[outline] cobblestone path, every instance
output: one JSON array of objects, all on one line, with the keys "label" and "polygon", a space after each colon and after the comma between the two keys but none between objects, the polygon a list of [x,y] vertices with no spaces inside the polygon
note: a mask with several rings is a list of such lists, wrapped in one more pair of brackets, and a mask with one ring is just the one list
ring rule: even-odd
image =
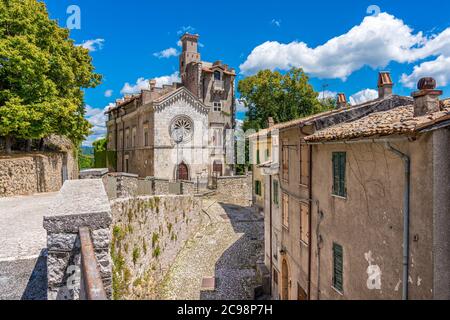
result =
[{"label": "cobblestone path", "polygon": [[[219,204],[212,200],[204,200],[204,209],[210,217],[209,221],[195,237],[188,241],[185,247],[179,254],[159,290],[161,299],[170,300],[179,300],[183,299],[194,300],[212,300],[216,299],[233,300],[248,300],[254,298],[254,288],[258,285],[256,277],[256,262],[263,257],[264,235],[264,223],[262,217],[245,208],[229,205]],[[210,282],[207,288],[202,287],[205,278],[215,278],[215,285],[213,289]]]}]

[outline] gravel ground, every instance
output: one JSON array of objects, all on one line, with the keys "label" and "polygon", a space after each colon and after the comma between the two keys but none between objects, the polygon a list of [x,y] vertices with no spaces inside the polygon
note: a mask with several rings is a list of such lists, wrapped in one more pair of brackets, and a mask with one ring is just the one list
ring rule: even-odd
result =
[{"label": "gravel ground", "polygon": [[[256,263],[263,255],[263,229],[264,223],[261,217],[246,208],[228,205],[223,205],[210,201],[205,201],[205,208],[211,219],[195,237],[188,241],[185,247],[179,254],[168,274],[159,291],[161,299],[172,300],[213,300],[217,299],[230,300],[251,300],[254,296],[254,289],[258,284],[256,278]],[[215,290],[202,290],[201,286],[203,278],[215,277]]]}]

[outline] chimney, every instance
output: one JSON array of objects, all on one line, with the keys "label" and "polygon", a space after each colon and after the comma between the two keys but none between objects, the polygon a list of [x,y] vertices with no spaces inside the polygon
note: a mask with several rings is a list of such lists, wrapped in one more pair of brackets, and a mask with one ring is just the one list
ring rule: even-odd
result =
[{"label": "chimney", "polygon": [[393,85],[394,85],[391,77],[390,72],[383,71],[379,73],[378,81],[378,85],[379,99],[383,99],[393,95]]},{"label": "chimney", "polygon": [[273,117],[269,117],[268,120],[268,128],[270,128],[274,126],[275,124]]},{"label": "chimney", "polygon": [[346,108],[348,105],[346,97],[344,93],[338,93],[337,96],[337,109],[339,109]]},{"label": "chimney", "polygon": [[430,77],[426,77],[419,80],[418,85],[418,91],[412,93],[414,100],[414,116],[417,117],[436,112],[440,110],[440,104],[439,97],[444,92],[441,90],[436,90],[436,80]]},{"label": "chimney", "polygon": [[154,90],[156,87],[156,81],[157,80],[153,79],[149,81],[150,91],[154,91]]}]

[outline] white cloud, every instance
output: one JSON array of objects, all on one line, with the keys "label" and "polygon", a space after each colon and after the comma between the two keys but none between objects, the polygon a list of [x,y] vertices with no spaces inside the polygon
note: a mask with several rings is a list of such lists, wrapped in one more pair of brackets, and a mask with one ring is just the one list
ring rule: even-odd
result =
[{"label": "white cloud", "polygon": [[102,109],[93,107],[86,104],[86,112],[85,117],[94,128],[91,129],[92,133],[82,144],[90,146],[95,141],[106,136],[107,131],[106,126],[107,117],[104,113],[110,108],[115,106],[114,102],[109,104],[109,105]]},{"label": "white cloud", "polygon": [[367,66],[374,68],[384,68],[392,61],[403,63],[411,63],[432,56],[450,53],[450,27],[437,35],[425,37],[422,32],[414,33],[412,29],[401,20],[387,13],[380,13],[379,15],[365,17],[361,23],[342,35],[333,38],[314,48],[309,47],[307,43],[295,41],[287,44],[272,41],[268,41],[256,47],[240,67],[242,74],[246,75],[253,74],[262,69],[276,69],[287,70],[293,67],[301,67],[312,76],[322,78],[339,78],[344,80],[355,71]]},{"label": "white cloud", "polygon": [[336,98],[337,94],[337,92],[326,90],[324,91],[320,91],[319,94],[318,98],[320,99],[335,98]]},{"label": "white cloud", "polygon": [[174,56],[178,56],[179,53],[177,49],[173,48],[170,48],[163,50],[159,52],[154,53],[153,55],[158,58],[169,58]]},{"label": "white cloud", "polygon": [[105,41],[104,39],[92,39],[94,40],[89,40],[85,41],[81,44],[78,46],[81,46],[86,49],[87,49],[92,52],[102,49]]},{"label": "white cloud", "polygon": [[371,89],[366,89],[361,91],[360,91],[351,96],[350,97],[349,101],[351,105],[355,105],[363,103],[369,101],[374,100],[378,98],[378,91]]},{"label": "white cloud", "polygon": [[179,35],[182,35],[186,33],[191,33],[195,32],[195,28],[189,25],[190,26],[184,26],[180,28],[181,29],[177,31],[178,36]]},{"label": "white cloud", "polygon": [[403,74],[400,81],[404,86],[410,88],[414,88],[418,82],[419,79],[423,77],[433,77],[437,82],[438,86],[447,86],[450,82],[450,56],[448,57],[441,55],[436,60],[430,61],[425,62],[415,67],[412,73],[408,75],[407,74]]},{"label": "white cloud", "polygon": [[271,24],[277,27],[280,27],[281,25],[281,20],[273,19],[272,18]]},{"label": "white cloud", "polygon": [[113,93],[113,90],[106,90],[104,94],[105,97],[111,97]]},{"label": "white cloud", "polygon": [[[141,92],[141,90],[145,89],[149,89],[149,79],[146,79],[142,77],[137,79],[136,83],[133,85],[127,82],[124,86],[121,91],[121,94],[125,95],[136,94]],[[181,80],[179,74],[179,72],[175,72],[172,74],[167,76],[163,76],[152,79],[156,80],[156,85],[157,87],[161,87],[164,85],[169,85],[175,82],[180,82]]]},{"label": "white cloud", "polygon": [[236,111],[239,112],[247,112],[248,110],[248,109],[240,99],[236,99]]}]

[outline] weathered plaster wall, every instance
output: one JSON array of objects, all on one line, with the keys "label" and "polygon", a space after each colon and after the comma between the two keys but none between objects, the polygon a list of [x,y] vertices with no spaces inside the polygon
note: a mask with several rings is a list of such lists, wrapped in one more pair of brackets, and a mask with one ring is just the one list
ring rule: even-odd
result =
[{"label": "weathered plaster wall", "polygon": [[439,129],[433,133],[433,177],[434,189],[433,218],[434,228],[433,232],[434,258],[434,288],[433,293],[435,299],[446,300],[450,300],[450,208],[450,129]]},{"label": "weathered plaster wall", "polygon": [[[339,144],[313,146],[313,199],[312,222],[313,237],[312,298],[317,299],[318,269],[318,258],[320,258],[320,299],[401,299],[403,219],[404,164],[399,157],[386,150],[383,144],[362,143],[345,145]],[[433,185],[432,146],[430,134],[420,136],[416,142],[397,142],[392,145],[411,157],[411,183],[410,258],[410,299],[429,299],[433,297],[433,231]],[[347,152],[346,178],[348,196],[344,198],[332,196],[332,152]],[[332,288],[333,262],[332,248],[334,241],[343,247],[344,268],[343,273],[344,289],[341,294]],[[318,257],[316,228],[317,228],[319,212],[323,212],[324,217],[318,229],[324,241]]]},{"label": "weathered plaster wall", "polygon": [[219,177],[217,181],[217,188],[216,193],[214,197],[219,202],[247,207],[252,206],[253,185],[253,180],[251,172],[246,176],[224,177]]},{"label": "weathered plaster wall", "polygon": [[[280,214],[274,217],[274,244],[278,242],[276,250],[274,252],[277,256],[274,265],[279,273],[279,278],[278,291],[274,291],[273,297],[282,296],[282,283],[283,273],[282,266],[283,260],[287,263],[288,277],[292,284],[289,293],[289,299],[293,300],[298,299],[298,295],[299,289],[307,293],[308,287],[309,253],[309,247],[307,243],[301,241],[301,236],[300,232],[301,228],[301,205],[309,206],[309,189],[308,185],[300,184],[301,178],[301,160],[308,162],[309,159],[301,159],[301,138],[305,136],[297,126],[280,132],[280,140],[279,157],[280,161],[279,188],[279,204],[278,209]],[[288,199],[288,211],[289,221],[286,227],[282,222],[282,209],[283,193]],[[288,156],[288,172],[287,177],[283,176],[282,163],[283,149]],[[284,257],[279,253],[282,248],[285,253]],[[311,129],[309,128],[303,128],[303,132]]]},{"label": "weathered plaster wall", "polygon": [[119,199],[112,202],[113,225],[112,231],[113,237],[112,243],[113,275],[113,290],[115,299],[154,299],[158,297],[157,290],[158,285],[162,280],[179,251],[184,245],[187,239],[195,233],[201,224],[203,217],[200,200],[191,196],[152,196],[123,199]]},{"label": "weathered plaster wall", "polygon": [[78,178],[78,166],[76,160],[71,153],[48,153],[36,153],[8,156],[0,156],[0,197],[23,195],[27,195],[44,192],[52,192],[59,191],[62,186],[63,180],[63,165],[67,165],[67,177],[69,180]]}]

